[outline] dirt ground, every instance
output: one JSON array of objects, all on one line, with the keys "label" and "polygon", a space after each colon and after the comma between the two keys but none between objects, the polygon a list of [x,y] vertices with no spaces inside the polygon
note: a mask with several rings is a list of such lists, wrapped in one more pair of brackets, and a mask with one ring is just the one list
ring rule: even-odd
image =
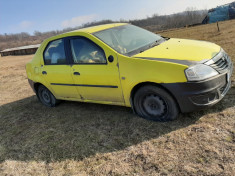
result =
[{"label": "dirt ground", "polygon": [[[129,108],[113,106],[74,102],[62,102],[57,108],[48,108],[39,103],[35,95],[28,84],[24,66],[33,56],[29,56],[16,56],[0,57],[0,175],[49,175],[53,176],[66,175],[178,175],[213,175],[230,176],[235,175],[235,88],[231,89],[226,97],[219,103],[211,108],[197,112],[180,115],[177,121],[165,123],[160,123],[148,121],[135,116]],[[208,40],[219,44],[227,51],[234,61],[235,57],[234,43],[235,33],[235,20],[221,23],[221,32],[217,32],[215,24],[162,32],[165,36]]]}]

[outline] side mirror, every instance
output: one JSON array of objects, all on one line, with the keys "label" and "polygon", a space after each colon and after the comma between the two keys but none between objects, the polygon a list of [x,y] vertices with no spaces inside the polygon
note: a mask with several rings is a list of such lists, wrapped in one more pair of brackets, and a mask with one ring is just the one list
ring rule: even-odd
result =
[{"label": "side mirror", "polygon": [[111,64],[114,60],[114,58],[111,54],[108,58],[108,60]]}]

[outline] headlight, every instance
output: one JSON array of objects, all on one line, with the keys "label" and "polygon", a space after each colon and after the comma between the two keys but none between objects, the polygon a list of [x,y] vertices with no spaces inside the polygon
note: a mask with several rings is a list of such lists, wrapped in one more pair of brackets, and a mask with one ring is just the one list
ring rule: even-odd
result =
[{"label": "headlight", "polygon": [[192,66],[185,70],[186,78],[187,76],[188,81],[198,81],[202,80],[218,75],[218,72],[211,67],[203,64],[199,64]]}]

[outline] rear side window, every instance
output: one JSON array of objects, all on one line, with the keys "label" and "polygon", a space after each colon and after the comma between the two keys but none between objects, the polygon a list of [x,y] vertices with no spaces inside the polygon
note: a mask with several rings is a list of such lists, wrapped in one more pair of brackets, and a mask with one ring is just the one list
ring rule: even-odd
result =
[{"label": "rear side window", "polygon": [[78,38],[74,39],[71,39],[70,42],[72,53],[73,60],[74,64],[105,64],[107,63],[103,49],[102,49],[97,45],[91,41],[87,39],[83,38]]},{"label": "rear side window", "polygon": [[56,40],[49,43],[44,52],[44,61],[45,65],[61,65],[66,64],[66,59],[64,45],[64,40],[62,39],[58,39],[60,40]]}]

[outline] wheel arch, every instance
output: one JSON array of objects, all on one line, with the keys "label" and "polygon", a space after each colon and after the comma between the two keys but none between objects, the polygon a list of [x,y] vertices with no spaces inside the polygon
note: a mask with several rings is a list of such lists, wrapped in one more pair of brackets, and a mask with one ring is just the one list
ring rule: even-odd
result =
[{"label": "wheel arch", "polygon": [[34,92],[35,92],[38,98],[39,98],[38,93],[38,89],[40,85],[42,85],[46,87],[45,85],[39,82],[35,82],[37,83],[34,83],[33,88],[34,88]]},{"label": "wheel arch", "polygon": [[37,82],[38,83],[34,83],[34,87],[33,85],[35,92],[37,92],[39,86],[41,85],[46,86],[41,83]]},{"label": "wheel arch", "polygon": [[54,96],[56,97],[53,91],[48,87],[43,84],[44,83],[39,82],[35,82],[33,86],[35,92],[37,96],[38,96],[38,95],[37,91],[39,86],[41,85],[47,88],[53,95]]},{"label": "wheel arch", "polygon": [[132,88],[130,95],[130,103],[132,108],[134,112],[136,112],[133,105],[133,100],[134,96],[138,89],[140,89],[142,87],[149,85],[156,86],[164,90],[172,96],[172,97],[175,101],[179,110],[181,111],[181,109],[179,105],[179,103],[173,93],[167,89],[167,88],[160,84],[153,82],[143,82],[139,83]]}]

